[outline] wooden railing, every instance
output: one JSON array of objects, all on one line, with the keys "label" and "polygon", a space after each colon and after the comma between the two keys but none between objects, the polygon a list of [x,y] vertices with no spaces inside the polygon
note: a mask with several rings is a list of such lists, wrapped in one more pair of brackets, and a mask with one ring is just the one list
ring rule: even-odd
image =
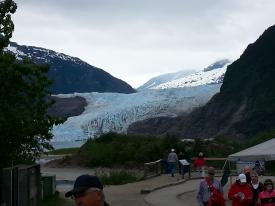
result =
[{"label": "wooden railing", "polygon": [[[162,174],[165,172],[164,163],[162,159],[161,159],[152,162],[144,163],[144,179],[157,176]],[[224,166],[216,167],[215,166],[216,175],[221,176],[223,173],[224,168],[227,158],[211,157],[205,157],[207,158],[203,158],[209,163],[208,167],[209,165],[213,166],[214,165],[209,162],[214,161],[222,161],[225,163],[221,164]],[[235,168],[231,168],[230,171],[230,176],[234,176],[238,173],[237,172]],[[192,176],[194,177],[198,176],[194,173],[196,173],[196,169],[195,171],[193,167],[193,171],[191,168],[191,170],[193,174]],[[191,158],[192,162],[196,159],[196,157],[192,157],[194,158]]]},{"label": "wooden railing", "polygon": [[157,176],[162,174],[163,172],[163,168],[162,163],[163,165],[163,160],[161,159],[158,160],[153,162],[145,163],[144,164],[144,177],[145,179],[151,177]]}]

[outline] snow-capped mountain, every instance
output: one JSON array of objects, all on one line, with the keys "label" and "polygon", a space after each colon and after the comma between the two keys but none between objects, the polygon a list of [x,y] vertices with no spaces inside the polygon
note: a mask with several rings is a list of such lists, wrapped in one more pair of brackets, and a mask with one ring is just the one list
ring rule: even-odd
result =
[{"label": "snow-capped mountain", "polygon": [[194,73],[181,78],[164,83],[150,88],[153,89],[161,89],[174,88],[191,87],[203,85],[207,85],[216,84],[222,83],[224,75],[226,71],[227,66],[230,64],[230,60],[223,60],[214,63],[202,71],[196,72]]},{"label": "snow-capped mountain", "polygon": [[210,71],[216,69],[223,68],[224,66],[229,64],[233,62],[228,59],[222,59],[220,60],[215,62],[204,69],[202,70],[205,72]]},{"label": "snow-capped mountain", "polygon": [[150,89],[164,83],[172,81],[177,79],[182,78],[186,76],[195,72],[195,70],[185,70],[174,73],[169,73],[160,75],[152,78],[146,82],[146,83],[136,89],[140,91],[146,89]]},{"label": "snow-capped mountain", "polygon": [[[231,61],[227,59],[222,59],[218,61],[217,61],[205,68],[202,71],[198,72],[194,71],[196,70],[184,70],[174,73],[169,73],[160,75],[152,78],[144,84],[138,88],[137,89],[137,90],[152,89],[156,89],[171,88],[195,86],[209,84],[218,83],[222,82],[223,76],[226,69],[226,66],[231,63]],[[212,71],[215,70],[218,69],[221,71]]]},{"label": "snow-capped mountain", "polygon": [[62,141],[79,140],[90,138],[112,131],[123,133],[127,131],[128,126],[134,122],[143,120],[148,118],[164,116],[174,117],[183,113],[188,113],[197,107],[204,105],[213,95],[219,91],[221,84],[213,84],[215,85],[210,85],[176,89],[154,90],[146,90],[136,93],[130,94],[108,93],[78,93],[74,94],[58,95],[58,97],[65,97],[80,96],[85,98],[88,104],[85,109],[84,113],[78,116],[70,117],[64,124],[56,126],[53,129],[54,138],[53,141],[58,142]]},{"label": "snow-capped mountain", "polygon": [[47,49],[38,47],[17,45],[17,43],[11,42],[9,46],[5,49],[15,54],[16,58],[20,60],[27,58],[33,59],[36,63],[42,64],[46,63],[50,65],[50,69],[48,73],[48,77],[54,81],[53,86],[52,84],[51,89],[52,93],[57,94],[61,93],[88,92],[111,92],[128,93],[132,93],[136,91],[133,88],[125,82],[112,76],[108,73],[103,70],[93,66],[81,60],[81,59]]}]

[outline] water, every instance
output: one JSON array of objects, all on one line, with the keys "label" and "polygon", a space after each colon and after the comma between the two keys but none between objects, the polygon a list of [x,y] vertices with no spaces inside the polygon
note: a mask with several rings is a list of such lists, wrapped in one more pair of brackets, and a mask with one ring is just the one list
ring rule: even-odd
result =
[{"label": "water", "polygon": [[70,148],[77,148],[81,147],[84,143],[86,143],[87,140],[81,140],[79,141],[69,141],[57,142],[53,142],[51,143],[54,148],[55,149]]}]

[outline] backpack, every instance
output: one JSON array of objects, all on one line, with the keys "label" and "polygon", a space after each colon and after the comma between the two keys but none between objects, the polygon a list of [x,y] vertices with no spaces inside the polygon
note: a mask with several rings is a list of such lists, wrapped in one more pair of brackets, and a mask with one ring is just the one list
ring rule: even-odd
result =
[{"label": "backpack", "polygon": [[211,192],[211,196],[208,202],[208,206],[225,206],[225,200],[222,193],[218,189],[214,187],[212,183],[211,184],[209,179],[206,179],[206,181],[208,185],[209,189]]}]

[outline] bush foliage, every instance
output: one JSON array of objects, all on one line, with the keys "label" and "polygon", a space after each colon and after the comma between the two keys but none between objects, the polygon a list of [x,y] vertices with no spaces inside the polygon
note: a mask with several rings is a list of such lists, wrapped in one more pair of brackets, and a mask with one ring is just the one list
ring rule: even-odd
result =
[{"label": "bush foliage", "polygon": [[120,185],[135,182],[141,179],[142,178],[137,177],[137,175],[124,171],[119,171],[117,172],[112,172],[108,175],[103,175],[99,176],[99,177],[101,181],[104,185]]},{"label": "bush foliage", "polygon": [[154,161],[163,158],[164,154],[169,152],[173,147],[177,153],[182,152],[186,152],[190,157],[195,156],[201,151],[205,153],[206,156],[219,157],[225,157],[238,149],[238,145],[234,144],[228,140],[222,140],[220,139],[208,141],[196,140],[193,142],[184,142],[177,138],[169,136],[161,137],[133,135],[129,135],[112,133],[107,133],[98,138],[88,140],[86,144],[80,149],[79,154],[89,161],[89,166],[93,167],[98,166],[106,166],[108,167],[116,165],[122,165],[131,167],[133,165],[142,164],[146,162]]}]

